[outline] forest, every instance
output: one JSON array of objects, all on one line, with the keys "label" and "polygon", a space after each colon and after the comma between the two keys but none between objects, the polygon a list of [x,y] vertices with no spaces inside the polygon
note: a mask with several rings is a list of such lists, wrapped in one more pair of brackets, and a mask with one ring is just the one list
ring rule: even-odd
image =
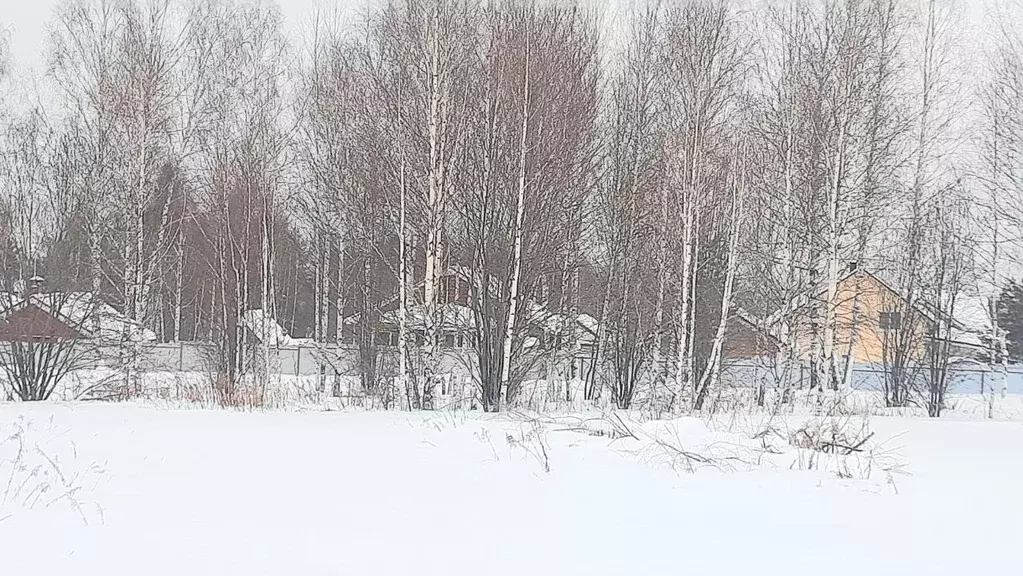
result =
[{"label": "forest", "polygon": [[[29,103],[14,101],[10,87],[22,80],[9,58],[12,36],[0,36],[0,292],[18,293],[36,276],[53,292],[91,292],[166,342],[214,342],[227,380],[242,378],[234,369],[246,343],[237,326],[247,310],[260,310],[296,337],[357,347],[367,357],[367,391],[399,382],[415,407],[431,408],[449,309],[462,303],[482,408],[501,411],[538,357],[578,354],[578,318],[592,318],[592,358],[602,392],[627,409],[642,385],[671,406],[699,407],[720,382],[736,320],[769,336],[778,365],[807,364],[812,388],[835,389],[848,384],[840,283],[851,270],[869,270],[901,296],[884,321],[910,326],[926,315],[927,329],[900,331],[885,347],[889,405],[905,405],[913,365],[925,364],[928,397],[945,392],[957,307],[964,298],[981,298],[988,312],[983,360],[1004,371],[1019,328],[1019,243],[1023,213],[1023,28],[1015,7],[990,7],[979,30],[967,23],[965,0],[638,1],[612,17],[584,3],[531,0],[392,0],[347,16],[318,11],[295,39],[276,4],[254,0],[62,0],[49,21],[45,65]],[[373,349],[385,345],[398,351],[394,374],[379,373]],[[921,339],[928,342],[925,360],[912,357]],[[867,323],[854,300],[850,322]]]}]

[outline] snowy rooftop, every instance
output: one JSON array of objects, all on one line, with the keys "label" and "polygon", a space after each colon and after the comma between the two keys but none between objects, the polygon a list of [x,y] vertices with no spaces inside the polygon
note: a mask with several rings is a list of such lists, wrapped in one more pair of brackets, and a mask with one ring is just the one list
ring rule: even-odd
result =
[{"label": "snowy rooftop", "polygon": [[[470,307],[449,303],[438,306],[441,320],[441,331],[468,332],[475,329],[476,324],[474,311]],[[530,303],[527,308],[528,324],[541,327],[548,333],[560,333],[565,330],[568,317],[550,312],[543,306],[535,303]],[[575,328],[576,336],[581,343],[591,343],[595,338],[597,327],[597,320],[587,314],[582,314],[577,317]],[[417,304],[408,307],[406,321],[410,330],[424,330],[426,326],[427,313],[425,305]],[[382,324],[393,328],[399,325],[399,311],[395,309],[382,314],[381,319]],[[349,326],[358,325],[360,316],[356,314],[345,318],[344,323]]]},{"label": "snowy rooftop", "polygon": [[[35,294],[28,297],[29,302],[84,334],[90,337],[97,337],[103,340],[121,340],[149,342],[158,339],[154,332],[122,314],[91,292],[51,292]],[[0,293],[0,312],[25,302],[24,297],[10,293]]]},{"label": "snowy rooftop", "polygon": [[252,309],[243,313],[241,318],[240,323],[262,342],[268,342],[272,345],[281,346],[287,346],[291,344],[293,340],[284,328],[271,316],[261,309]]},{"label": "snowy rooftop", "polygon": [[963,330],[980,333],[985,333],[990,332],[992,324],[987,299],[986,297],[975,295],[960,295],[957,299],[953,314],[955,321],[960,324]]}]

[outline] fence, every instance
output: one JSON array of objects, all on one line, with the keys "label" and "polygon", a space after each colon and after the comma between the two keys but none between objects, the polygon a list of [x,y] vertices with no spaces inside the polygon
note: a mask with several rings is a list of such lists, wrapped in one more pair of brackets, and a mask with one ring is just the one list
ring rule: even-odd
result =
[{"label": "fence", "polygon": [[[296,377],[338,374],[352,376],[359,374],[360,351],[357,347],[327,344],[311,346],[284,346],[264,350],[256,345],[248,347],[244,361],[247,372],[262,364],[264,352],[269,358],[269,373]],[[144,343],[139,353],[138,364],[143,372],[210,372],[215,354],[214,344],[207,342]],[[463,348],[443,348],[440,353],[439,372],[461,379],[471,378],[475,369],[472,352]],[[569,360],[561,358],[546,362],[539,362],[527,379],[543,379],[566,375],[570,370]],[[374,349],[378,372],[384,375],[397,370],[397,347],[379,346]],[[117,366],[125,361],[126,349],[115,346],[101,347],[100,365]],[[586,374],[591,359],[587,356],[574,359],[576,374]]]},{"label": "fence", "polygon": [[[999,371],[984,367],[951,366],[948,372],[950,392],[961,394],[974,394],[1000,390],[1001,384]],[[747,361],[730,364],[723,369],[722,382],[735,387],[756,387],[762,385],[772,388],[778,380],[778,373],[768,360],[761,363]],[[883,390],[888,371],[882,365],[868,364],[856,364],[851,371],[851,388],[859,390],[878,391]],[[1023,394],[1023,365],[1014,365],[1009,367],[1006,384],[1008,393],[1015,394]],[[801,389],[809,387],[810,377],[808,366],[800,365],[792,370],[791,377],[795,388]]]},{"label": "fence", "polygon": [[[314,376],[341,366],[353,365],[358,350],[334,346],[287,346],[267,349],[272,373],[290,376]],[[146,372],[206,372],[211,370],[215,351],[214,345],[207,342],[174,342],[170,343],[147,343],[142,346],[138,360],[139,368]],[[105,359],[104,364],[115,364],[125,357],[124,349],[114,346],[102,347],[100,356]],[[245,364],[248,368],[261,358],[263,351],[253,345],[247,350]]]}]

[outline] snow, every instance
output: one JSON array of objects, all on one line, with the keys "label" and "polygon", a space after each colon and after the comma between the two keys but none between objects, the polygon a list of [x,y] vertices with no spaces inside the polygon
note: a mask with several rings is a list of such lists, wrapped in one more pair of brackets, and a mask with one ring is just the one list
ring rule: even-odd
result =
[{"label": "snow", "polygon": [[241,324],[255,337],[262,341],[270,338],[272,346],[288,346],[293,344],[292,339],[285,329],[268,313],[261,309],[250,309],[243,313],[241,319]]},{"label": "snow", "polygon": [[[693,418],[640,424],[597,416],[530,419],[467,413],[242,412],[156,408],[129,404],[9,404],[0,406],[0,438],[24,439],[20,466],[14,440],[0,444],[0,480],[48,486],[49,507],[6,500],[0,508],[0,552],[6,572],[17,574],[147,575],[298,574],[462,575],[743,574],[1004,574],[1017,572],[1023,493],[1015,488],[1023,468],[1018,456],[1023,440],[1023,425],[1016,423],[936,421],[905,418],[874,418],[869,424],[879,441],[874,447],[897,455],[910,474],[894,476],[894,486],[876,470],[868,477],[838,478],[831,467],[803,471],[806,453],[791,448],[749,459],[759,443],[749,433],[764,422],[730,420],[710,428]],[[686,471],[662,444],[714,456],[720,463]],[[613,439],[603,434],[624,422],[637,438]]]},{"label": "snow", "polygon": [[578,316],[577,321],[580,326],[590,335],[591,339],[595,336],[598,330],[599,321],[592,316],[584,313]]},{"label": "snow", "polygon": [[[475,324],[475,317],[472,310],[465,306],[453,303],[446,303],[438,306],[438,314],[440,318],[440,329],[451,331],[462,331],[471,330]],[[425,330],[428,323],[429,313],[426,305],[419,304],[408,306],[406,311],[408,327],[417,330]],[[383,313],[381,320],[385,325],[396,327],[400,324],[398,309]]]},{"label": "snow", "polygon": [[[157,338],[155,332],[142,326],[119,312],[108,304],[98,299],[90,292],[75,292],[59,293],[55,292],[29,295],[29,302],[57,318],[64,318],[69,325],[87,332],[92,336],[104,341],[115,342],[125,339],[135,342],[154,342]],[[23,297],[10,293],[0,293],[0,313],[25,301]],[[91,317],[99,319],[98,333],[94,329]]]},{"label": "snow", "polygon": [[964,331],[980,334],[991,333],[991,320],[986,297],[963,294],[957,297],[953,315],[955,321],[961,325]]}]

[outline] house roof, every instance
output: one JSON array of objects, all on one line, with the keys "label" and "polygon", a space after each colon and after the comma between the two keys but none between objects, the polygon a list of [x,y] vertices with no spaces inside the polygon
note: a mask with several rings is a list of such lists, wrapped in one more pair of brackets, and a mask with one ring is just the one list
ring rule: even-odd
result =
[{"label": "house roof", "polygon": [[[468,307],[452,303],[438,305],[438,314],[440,318],[440,330],[466,331],[473,329],[475,325],[475,318],[472,310]],[[410,329],[417,330],[426,329],[428,315],[427,306],[420,304],[408,306],[406,310],[406,322]],[[381,322],[386,325],[397,326],[400,320],[400,311],[396,309],[381,314]]]},{"label": "house roof", "polygon": [[22,342],[26,341],[43,342],[53,342],[83,338],[82,332],[74,327],[66,319],[58,318],[27,301],[22,301],[0,314],[0,341]]},{"label": "house roof", "polygon": [[[983,345],[980,335],[989,332],[991,328],[991,321],[987,306],[986,299],[978,295],[959,294],[957,298],[951,317],[951,341],[960,344],[979,347]],[[837,280],[841,283],[856,276],[866,277],[875,281],[885,289],[901,299],[906,299],[883,274],[858,267],[854,270],[846,269]],[[808,305],[813,298],[820,298],[826,294],[826,288],[819,288],[814,291],[808,291],[795,300],[789,312],[797,311]],[[778,310],[760,322],[751,317],[745,319],[757,326],[761,326],[774,334],[784,312]],[[943,315],[932,307],[923,302],[917,301],[915,305],[918,311],[930,320]]]},{"label": "house roof", "polygon": [[281,346],[287,346],[293,343],[293,340],[284,328],[272,316],[261,309],[251,309],[244,312],[241,316],[239,323],[253,334],[257,339],[265,343],[268,339],[272,345]]},{"label": "house roof", "polygon": [[[442,323],[439,329],[460,332],[470,332],[476,328],[475,312],[469,307],[452,303],[437,306]],[[541,327],[546,333],[561,333],[570,322],[570,317],[551,312],[541,305],[530,302],[526,312],[531,319],[530,324]],[[581,344],[591,343],[596,339],[597,321],[586,313],[577,316],[574,328],[575,336]],[[406,321],[410,330],[425,330],[427,314],[425,304],[408,305]],[[380,319],[382,324],[390,328],[395,328],[399,323],[399,310],[390,310],[382,314]],[[350,326],[357,325],[360,318],[356,313],[345,318],[344,323]]]},{"label": "house roof", "polygon": [[[827,294],[827,287],[816,286],[809,289],[794,300],[788,310],[778,310],[766,317],[763,321],[753,323],[769,327],[776,327],[786,313],[796,312],[803,309],[815,299],[820,299]],[[838,282],[840,284],[854,277],[858,276],[870,278],[900,299],[906,299],[883,275],[869,271],[861,267],[851,270],[847,268],[839,275]],[[923,305],[916,301],[915,306],[919,312],[929,319],[934,319],[935,311],[929,307]]]},{"label": "house roof", "polygon": [[97,338],[105,340],[156,341],[156,334],[135,321],[125,316],[90,292],[51,292],[35,294],[25,297],[9,293],[0,294],[0,317],[23,306],[30,304],[59,320],[88,338]]}]

